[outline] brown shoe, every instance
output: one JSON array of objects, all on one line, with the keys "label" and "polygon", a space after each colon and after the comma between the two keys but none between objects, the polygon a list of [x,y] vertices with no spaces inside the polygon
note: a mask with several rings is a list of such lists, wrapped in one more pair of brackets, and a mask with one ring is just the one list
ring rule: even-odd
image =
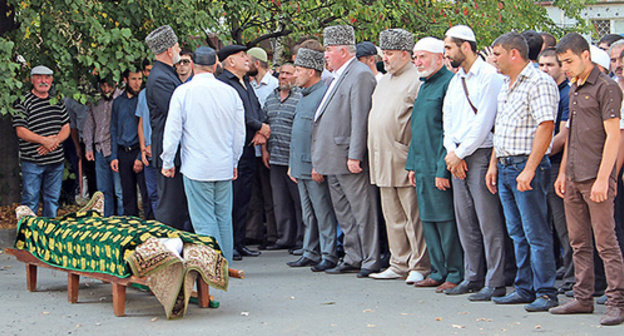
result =
[{"label": "brown shoe", "polygon": [[608,326],[621,324],[624,320],[624,308],[622,307],[615,307],[609,306],[611,307],[607,307],[607,310],[604,316],[601,318],[600,323],[603,325],[610,325]]},{"label": "brown shoe", "polygon": [[414,285],[416,287],[436,287],[442,284],[442,282],[434,280],[434,279],[427,277],[429,278],[424,279],[420,281],[415,282]]},{"label": "brown shoe", "polygon": [[593,303],[583,303],[574,298],[573,300],[569,301],[564,304],[557,307],[552,308],[548,311],[552,314],[576,314],[589,313],[593,313],[594,309]]},{"label": "brown shoe", "polygon": [[435,291],[437,293],[443,293],[444,291],[445,290],[454,288],[458,285],[457,284],[450,282],[446,281],[437,287]]}]

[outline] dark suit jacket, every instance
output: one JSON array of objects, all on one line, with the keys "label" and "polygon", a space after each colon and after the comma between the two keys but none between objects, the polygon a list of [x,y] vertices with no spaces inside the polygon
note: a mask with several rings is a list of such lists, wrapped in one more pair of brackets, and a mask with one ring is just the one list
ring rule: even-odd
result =
[{"label": "dark suit jacket", "polygon": [[361,160],[361,166],[364,170],[368,170],[367,143],[367,130],[368,116],[371,106],[371,97],[376,85],[376,81],[371,71],[367,66],[355,59],[347,67],[332,90],[327,92],[328,98],[321,108],[319,116],[314,120],[312,131],[311,155],[313,168],[320,174],[329,175],[349,174],[347,166],[347,159]]},{"label": "dark suit jacket", "polygon": [[[146,99],[150,115],[150,124],[152,128],[152,137],[151,141],[153,162],[158,169],[162,168],[162,161],[160,158],[163,148],[163,139],[164,129],[169,109],[169,103],[172,95],[176,87],[181,84],[174,67],[168,65],[159,61],[155,61],[152,69],[146,83]],[[179,150],[174,163],[176,167],[180,167]]]}]

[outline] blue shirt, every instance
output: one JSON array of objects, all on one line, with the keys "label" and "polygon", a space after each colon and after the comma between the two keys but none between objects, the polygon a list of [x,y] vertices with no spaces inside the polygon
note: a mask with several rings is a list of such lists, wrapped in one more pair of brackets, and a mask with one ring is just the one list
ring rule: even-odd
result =
[{"label": "blue shirt", "polygon": [[145,88],[138,94],[138,101],[136,110],[135,115],[137,117],[142,118],[142,122],[143,130],[145,141],[145,146],[149,146],[151,143],[151,137],[152,131],[150,123],[150,114],[145,95]]},{"label": "blue shirt", "polygon": [[[554,133],[556,136],[560,131],[560,126],[561,122],[569,120],[569,93],[570,87],[568,79],[565,79],[562,83],[558,85],[560,96],[556,120],[555,122]],[[558,153],[551,155],[549,158],[552,163],[560,163],[562,159],[563,149]]]},{"label": "blue shirt", "polygon": [[[131,147],[139,144],[138,135],[138,119],[135,115],[138,99],[137,95],[130,98],[128,98],[127,92],[125,92],[114,100],[112,109],[110,130],[112,145],[112,160],[117,159],[118,146]],[[138,158],[140,161],[140,152]]]}]

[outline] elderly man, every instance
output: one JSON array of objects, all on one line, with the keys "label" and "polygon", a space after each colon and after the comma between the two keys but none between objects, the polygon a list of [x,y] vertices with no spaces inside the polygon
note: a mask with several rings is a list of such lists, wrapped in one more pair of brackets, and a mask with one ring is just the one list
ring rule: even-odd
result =
[{"label": "elderly man", "polygon": [[421,84],[418,72],[411,62],[411,54],[415,39],[412,34],[402,29],[388,29],[380,33],[379,41],[383,54],[383,60],[388,73],[380,79],[372,96],[372,105],[368,122],[368,147],[371,183],[380,187],[381,203],[387,231],[390,253],[390,267],[380,273],[371,274],[370,277],[376,279],[394,279],[407,277],[406,283],[413,283],[422,280],[429,273],[430,267],[418,212],[418,207],[415,189],[411,187],[405,167],[411,135],[410,123],[412,112],[413,102],[416,98]]},{"label": "elderly man", "polygon": [[422,228],[431,264],[431,272],[427,278],[413,283],[417,287],[436,287],[436,292],[440,293],[447,289],[456,287],[463,278],[462,252],[454,216],[450,176],[444,161],[446,151],[443,146],[442,103],[453,74],[443,64],[444,42],[432,37],[426,37],[419,40],[414,47],[413,61],[423,82],[413,108],[411,119],[411,138],[408,155],[405,167],[411,184],[415,188],[418,198],[419,215],[422,222]]},{"label": "elderly man", "polygon": [[46,66],[40,65],[31,69],[30,78],[33,87],[30,92],[26,93],[24,99],[16,104],[12,122],[18,138],[23,183],[22,200],[21,204],[27,206],[36,213],[39,206],[40,192],[43,197],[43,209],[42,216],[47,217],[56,217],[63,178],[64,160],[62,142],[66,140],[70,134],[69,116],[62,101],[57,104],[51,104],[49,92],[53,79],[53,71]]},{"label": "elderly man", "polygon": [[506,296],[493,298],[496,304],[513,304],[526,303],[525,310],[531,312],[545,311],[558,305],[557,291],[554,286],[556,274],[552,234],[547,214],[547,186],[550,182],[550,162],[548,158],[559,100],[559,91],[553,78],[534,67],[529,57],[529,46],[522,35],[513,32],[501,35],[492,45],[495,64],[499,72],[506,76],[504,83],[498,97],[498,108],[493,141],[494,147],[486,177],[486,184],[492,194],[498,193],[504,211],[507,230],[514,243],[516,263],[518,268],[514,284],[516,291]]},{"label": "elderly man", "polygon": [[564,200],[570,243],[574,252],[573,257],[575,272],[574,299],[549,311],[554,314],[593,313],[594,308],[592,294],[594,290],[594,281],[593,240],[604,265],[607,281],[607,310],[600,323],[604,325],[616,325],[624,322],[624,265],[614,229],[615,225],[613,214],[617,172],[614,168],[620,135],[619,124],[622,93],[613,81],[603,74],[592,64],[588,42],[578,33],[570,33],[562,38],[556,49],[558,57],[562,63],[562,69],[574,84],[570,90],[570,107],[569,136],[566,143],[558,177],[555,183],[555,190]]},{"label": "elderly man", "polygon": [[230,86],[216,79],[213,74],[216,68],[216,52],[210,47],[199,47],[193,55],[195,77],[192,81],[177,88],[172,96],[163,141],[163,152],[161,156],[163,163],[162,174],[172,178],[176,173],[173,161],[181,143],[181,167],[179,173],[183,174],[185,190],[189,204],[189,210],[195,232],[199,234],[211,236],[216,239],[227,260],[231,263],[233,251],[232,218],[232,180],[237,178],[237,165],[243,150],[245,135],[244,113],[243,104],[236,91]]},{"label": "elderly man", "polygon": [[[162,161],[161,157],[163,146],[163,138],[165,123],[168,115],[170,100],[174,90],[181,82],[173,65],[180,61],[180,49],[177,37],[170,26],[166,25],[158,28],[150,33],[145,40],[148,46],[156,56],[154,63],[146,84],[146,99],[150,115],[150,123],[152,130],[151,140],[153,163],[157,170],[162,170]],[[157,184],[158,196],[159,200],[155,214],[156,219],[177,229],[192,232],[192,227],[189,219],[187,202],[184,190],[182,177],[179,173],[172,178],[166,178],[159,173]],[[180,166],[179,154],[174,161],[178,171]]]},{"label": "elderly man", "polygon": [[451,173],[455,213],[459,235],[464,252],[465,280],[456,287],[445,291],[448,295],[456,295],[482,290],[468,298],[472,300],[490,300],[492,296],[505,295],[504,263],[505,257],[504,242],[505,238],[504,223],[498,198],[487,190],[484,179],[492,149],[492,129],[496,113],[496,98],[502,84],[502,78],[493,66],[483,61],[476,53],[476,39],[472,29],[463,25],[458,25],[449,29],[444,40],[446,57],[450,59],[453,67],[460,68],[449,84],[443,105],[444,144],[447,152],[445,159],[447,168]]},{"label": "elderly man", "polygon": [[335,267],[338,259],[336,255],[336,233],[337,223],[335,214],[333,210],[327,183],[322,175],[312,172],[312,165],[310,161],[310,149],[312,121],[315,112],[327,88],[321,78],[324,67],[324,55],[321,48],[315,49],[299,48],[295,62],[295,74],[297,86],[301,88],[302,97],[297,105],[292,127],[292,133],[289,156],[289,175],[297,184],[301,201],[303,221],[305,228],[303,242],[303,255],[297,260],[286,264],[292,267],[312,266],[311,270],[315,272],[323,271]]},{"label": "elderly man", "polygon": [[610,70],[613,74],[613,78],[618,84],[621,90],[624,89],[624,76],[623,65],[621,59],[621,55],[624,50],[624,40],[618,40],[611,44],[608,50],[609,55],[610,59],[610,66],[611,64]]},{"label": "elderly man", "polygon": [[239,45],[230,45],[219,50],[218,55],[224,70],[217,78],[235,89],[242,101],[245,111],[246,137],[244,149],[238,164],[238,177],[233,184],[233,204],[234,249],[233,260],[241,260],[243,256],[259,256],[261,252],[248,249],[245,242],[247,213],[257,166],[254,146],[266,144],[271,132],[269,125],[265,123],[266,116],[261,108],[260,104],[254,91],[250,86],[247,74],[249,70],[249,60],[246,52],[247,48]]},{"label": "elderly man", "polygon": [[377,196],[376,188],[370,184],[366,143],[368,114],[371,106],[371,96],[376,84],[375,79],[368,67],[355,59],[355,37],[353,27],[347,25],[326,27],[324,31],[325,58],[334,72],[335,77],[324,96],[314,116],[312,133],[311,154],[313,172],[327,176],[332,200],[338,220],[344,234],[344,245],[345,255],[341,264],[324,272],[331,274],[337,274],[349,272],[359,272],[357,277],[366,277],[380,268],[379,255]]},{"label": "elderly man", "polygon": [[285,63],[280,67],[278,88],[271,93],[267,99],[263,109],[267,116],[267,122],[271,129],[271,135],[266,145],[262,146],[263,162],[266,168],[270,169],[270,179],[277,229],[278,239],[272,244],[266,246],[267,251],[295,247],[301,248],[303,239],[303,224],[301,218],[301,204],[297,186],[287,175],[292,126],[296,107],[301,95],[294,84],[295,79],[294,74],[295,69],[292,63]]}]

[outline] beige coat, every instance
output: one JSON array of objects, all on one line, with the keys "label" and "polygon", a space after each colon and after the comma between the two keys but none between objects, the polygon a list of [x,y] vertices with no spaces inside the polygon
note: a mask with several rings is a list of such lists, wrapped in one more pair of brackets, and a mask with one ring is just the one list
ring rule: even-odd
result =
[{"label": "beige coat", "polygon": [[412,63],[409,63],[396,73],[384,75],[378,83],[372,96],[372,105],[368,121],[368,137],[367,141],[369,154],[370,173],[371,183],[381,187],[409,187],[408,173],[405,168],[411,136],[411,115],[414,102],[416,100],[421,83],[417,70]]}]

